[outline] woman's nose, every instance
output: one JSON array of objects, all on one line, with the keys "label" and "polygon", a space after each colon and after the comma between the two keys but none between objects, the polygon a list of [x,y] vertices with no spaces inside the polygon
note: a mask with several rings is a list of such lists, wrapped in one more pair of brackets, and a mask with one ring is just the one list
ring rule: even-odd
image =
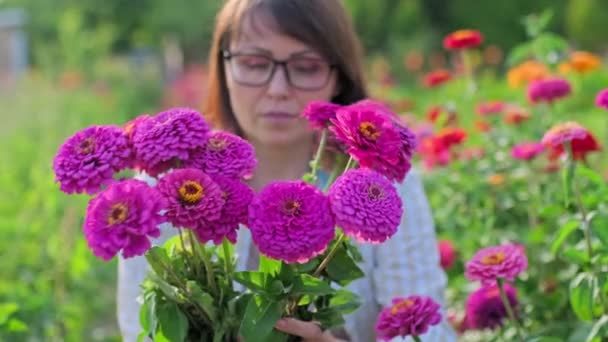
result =
[{"label": "woman's nose", "polygon": [[280,96],[285,95],[289,93],[290,87],[286,69],[284,65],[277,65],[277,68],[271,78],[268,87],[267,91],[268,95],[275,96]]}]

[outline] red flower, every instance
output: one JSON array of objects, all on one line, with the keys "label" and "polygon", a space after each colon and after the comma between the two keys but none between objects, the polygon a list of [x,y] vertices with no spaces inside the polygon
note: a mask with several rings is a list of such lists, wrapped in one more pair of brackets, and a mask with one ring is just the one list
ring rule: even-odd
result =
[{"label": "red flower", "polygon": [[426,116],[427,120],[433,123],[437,123],[439,122],[443,123],[443,125],[447,126],[455,124],[457,120],[457,115],[455,112],[447,110],[441,106],[433,106],[427,111]]},{"label": "red flower", "polygon": [[481,33],[476,30],[465,29],[463,30],[459,30],[449,34],[445,37],[443,42],[444,48],[450,50],[467,49],[476,47],[480,45],[483,41],[483,37]]},{"label": "red flower", "polygon": [[455,248],[453,244],[450,240],[443,240],[438,242],[438,247],[440,255],[440,264],[443,269],[447,270],[453,267],[455,262],[457,253]]},{"label": "red flower", "polygon": [[440,69],[428,73],[424,76],[422,81],[425,87],[431,88],[439,86],[443,84],[452,79],[450,72],[444,69]]},{"label": "red flower", "polygon": [[522,110],[510,110],[505,113],[505,114],[503,119],[506,124],[517,125],[529,119],[531,115],[527,112]]},{"label": "red flower", "polygon": [[[572,148],[573,156],[575,160],[585,160],[587,154],[591,152],[600,151],[601,147],[594,136],[589,132],[587,131],[585,135],[581,138],[576,138],[571,140],[571,144]],[[549,154],[549,159],[554,160],[560,157],[564,153],[564,149],[563,145],[558,145],[551,148]]]},{"label": "red flower", "polygon": [[437,135],[436,138],[440,139],[446,147],[446,148],[450,148],[451,146],[460,144],[465,141],[467,137],[467,132],[460,128],[447,127],[440,130]]}]

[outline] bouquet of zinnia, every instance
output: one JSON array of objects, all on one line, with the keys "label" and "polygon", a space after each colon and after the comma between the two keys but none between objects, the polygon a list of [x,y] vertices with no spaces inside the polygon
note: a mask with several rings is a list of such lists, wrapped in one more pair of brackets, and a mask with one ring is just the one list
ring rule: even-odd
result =
[{"label": "bouquet of zinnia", "polygon": [[[53,169],[61,190],[67,194],[82,193],[91,195],[82,229],[88,246],[97,257],[107,261],[121,253],[123,258],[145,255],[152,269],[144,283],[140,319],[142,330],[141,338],[150,337],[158,341],[286,341],[290,337],[274,329],[276,322],[286,316],[317,322],[324,328],[338,327],[344,323],[344,316],[358,308],[358,297],[345,287],[364,274],[357,264],[362,260],[354,243],[382,243],[396,233],[403,214],[402,201],[393,183],[403,181],[410,168],[416,139],[393,112],[380,103],[364,100],[348,106],[317,102],[309,104],[302,114],[319,133],[320,141],[309,171],[300,181],[275,181],[256,193],[246,184],[257,164],[254,148],[245,140],[226,131],[212,130],[199,113],[188,108],[175,108],[153,115],[142,115],[123,126],[92,126],[78,132],[63,143],[54,160]],[[395,300],[395,307],[386,309],[379,319],[378,331],[385,338],[423,334],[430,324],[439,323],[438,306],[426,297]],[[258,270],[236,270],[238,256],[234,249],[238,229],[247,229],[261,255]],[[176,236],[161,246],[153,246],[153,239],[159,237],[161,225],[175,230]],[[133,178],[126,170],[135,171],[144,176]],[[427,323],[420,325],[404,324],[403,320]]]}]

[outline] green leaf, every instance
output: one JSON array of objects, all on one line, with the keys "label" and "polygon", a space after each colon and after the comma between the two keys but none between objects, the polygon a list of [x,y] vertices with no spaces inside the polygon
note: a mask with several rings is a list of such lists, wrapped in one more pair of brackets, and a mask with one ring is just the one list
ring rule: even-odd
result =
[{"label": "green leaf", "polygon": [[589,262],[589,256],[587,252],[572,247],[567,249],[562,253],[562,257],[569,262],[582,266],[587,265]]},{"label": "green leaf", "polygon": [[180,303],[184,303],[185,299],[180,291],[177,287],[170,284],[156,274],[155,273],[151,273],[147,276],[156,284],[163,294],[173,301]]},{"label": "green leaf", "polygon": [[13,313],[17,312],[18,308],[19,308],[17,304],[15,303],[10,302],[8,303],[4,303],[0,304],[0,325],[1,325],[5,324]]},{"label": "green leaf", "polygon": [[[159,329],[164,337],[173,342],[180,342],[185,340],[188,330],[188,319],[178,307],[177,303],[171,302],[166,302],[157,306],[156,315],[159,322]],[[155,342],[156,340],[156,334],[155,336]]]},{"label": "green leaf", "polygon": [[8,321],[7,326],[7,330],[14,333],[23,332],[28,330],[28,327],[26,323],[22,321],[15,318],[12,318]]},{"label": "green leaf", "polygon": [[561,226],[557,234],[557,236],[553,242],[551,248],[552,253],[555,254],[559,249],[571,233],[575,231],[580,225],[580,222],[576,220],[571,220]]},{"label": "green leaf", "polygon": [[541,337],[537,337],[527,340],[525,341],[527,342],[563,342],[564,340],[560,338],[540,336]]},{"label": "green leaf", "polygon": [[268,274],[273,275],[279,272],[279,271],[281,267],[281,261],[272,259],[267,257],[263,255],[260,255],[259,272],[267,273]]},{"label": "green leaf", "polygon": [[187,281],[186,287],[191,299],[195,300],[197,304],[205,313],[212,323],[217,323],[218,318],[217,316],[217,312],[213,297],[211,295],[200,288],[199,284],[194,281]]},{"label": "green leaf", "polygon": [[364,276],[363,272],[356,263],[349,255],[344,248],[339,248],[334,256],[327,266],[326,271],[330,278],[334,281],[343,286],[347,285],[354,280]]},{"label": "green leaf", "polygon": [[603,245],[608,246],[608,219],[603,216],[596,216],[591,222],[590,226],[592,231],[597,238],[601,241]]},{"label": "green leaf", "polygon": [[148,262],[156,274],[161,277],[165,275],[167,267],[171,264],[168,256],[165,249],[161,247],[155,246],[146,252],[145,256]]},{"label": "green leaf", "polygon": [[281,317],[285,301],[273,301],[266,297],[262,296],[253,296],[249,302],[239,330],[239,335],[246,341],[273,342],[286,341],[287,336],[274,329],[276,323]]},{"label": "green leaf", "polygon": [[[586,342],[590,342],[597,338],[606,337],[608,337],[608,315],[603,315],[593,326],[589,334],[586,339]],[[601,330],[602,331],[604,332],[600,334]]]},{"label": "green leaf", "polygon": [[325,295],[330,294],[336,292],[330,285],[322,280],[307,274],[301,274],[294,279],[293,287],[290,293],[293,295]]},{"label": "green leaf", "polygon": [[594,171],[583,165],[579,164],[578,166],[577,164],[576,174],[581,176],[587,179],[597,186],[599,190],[604,191],[605,191],[607,187],[607,183],[603,178],[601,175]]},{"label": "green leaf", "polygon": [[312,273],[317,267],[320,263],[319,259],[313,258],[315,259],[312,259],[308,262],[303,264],[299,264],[297,265],[297,269],[299,273]]},{"label": "green leaf", "polygon": [[331,308],[327,307],[319,310],[319,311],[313,314],[313,320],[321,323],[322,327],[327,329],[343,325],[345,322],[342,313],[338,310]]},{"label": "green leaf", "polygon": [[291,285],[296,275],[297,269],[296,271],[296,266],[285,263],[281,263],[281,266],[280,271],[278,277],[283,283],[287,285]]},{"label": "green leaf", "polygon": [[261,293],[265,293],[270,290],[270,288],[272,277],[266,273],[258,272],[244,271],[246,272],[238,272],[234,273],[234,280],[243,285],[249,289],[255,292]]},{"label": "green leaf", "polygon": [[352,292],[344,289],[339,289],[330,299],[329,307],[342,313],[343,314],[347,314],[355,311],[361,304],[359,296]]},{"label": "green leaf", "polygon": [[570,283],[570,292],[569,294],[571,307],[579,319],[586,321],[591,321],[593,318],[593,300],[594,284],[592,275],[585,273],[581,273]]},{"label": "green leaf", "polygon": [[156,292],[149,292],[144,295],[144,301],[140,309],[139,317],[141,328],[145,330],[141,333],[144,333],[146,337],[147,334],[155,332],[158,322],[156,316]]}]

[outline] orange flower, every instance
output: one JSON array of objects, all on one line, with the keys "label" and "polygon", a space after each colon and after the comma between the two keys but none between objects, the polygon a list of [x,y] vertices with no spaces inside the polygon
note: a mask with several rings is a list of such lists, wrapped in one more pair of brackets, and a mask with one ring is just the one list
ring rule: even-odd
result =
[{"label": "orange flower", "polygon": [[510,69],[508,72],[507,77],[508,82],[511,87],[516,88],[529,83],[529,82],[544,79],[550,76],[550,71],[544,64],[531,60]]},{"label": "orange flower", "polygon": [[575,51],[570,56],[570,64],[573,70],[580,73],[584,73],[595,70],[599,68],[601,64],[601,60],[598,56],[588,52],[582,51]]},{"label": "orange flower", "polygon": [[436,87],[447,82],[447,81],[451,80],[452,76],[451,76],[450,72],[444,69],[439,69],[428,73],[424,76],[422,81],[425,87],[431,88]]},{"label": "orange flower", "polygon": [[493,174],[488,177],[487,181],[490,185],[497,186],[502,185],[505,181],[505,177],[503,174],[497,173],[498,174]]},{"label": "orange flower", "polygon": [[527,112],[523,110],[514,109],[506,112],[504,116],[504,122],[508,124],[515,125],[519,124],[529,119],[531,115]]},{"label": "orange flower", "polygon": [[491,130],[491,126],[488,122],[479,120],[481,121],[475,121],[474,125],[477,131],[482,132],[487,132]]},{"label": "orange flower", "polygon": [[463,29],[451,33],[444,38],[443,44],[445,49],[452,50],[467,49],[476,47],[480,45],[483,41],[483,36],[479,31],[475,30],[467,29]]}]

